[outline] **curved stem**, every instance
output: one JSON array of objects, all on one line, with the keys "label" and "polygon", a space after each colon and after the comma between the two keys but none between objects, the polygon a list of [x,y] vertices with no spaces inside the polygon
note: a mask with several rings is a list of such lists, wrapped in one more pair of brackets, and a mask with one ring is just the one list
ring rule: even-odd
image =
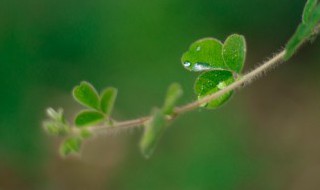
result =
[{"label": "curved stem", "polygon": [[[264,73],[274,67],[278,64],[284,61],[284,57],[287,52],[284,50],[279,53],[269,60],[265,62],[255,69],[248,73],[244,75],[238,80],[219,91],[213,94],[207,96],[201,99],[185,105],[180,107],[176,107],[174,110],[174,115],[177,116],[182,114],[193,110],[197,108],[203,104],[207,103],[229,92],[245,85],[260,77]],[[109,124],[101,126],[95,126],[88,129],[92,132],[98,133],[102,130],[113,130],[121,128],[124,129],[132,128],[140,126],[151,119],[151,115],[139,118],[120,122],[117,122],[112,125]],[[168,116],[167,119],[169,121],[174,119],[175,117]]]},{"label": "curved stem", "polygon": [[89,130],[93,132],[99,130],[105,129],[109,129],[122,128],[128,128],[140,126],[150,119],[151,118],[150,116],[146,116],[146,117],[137,118],[137,119],[130,120],[119,122],[115,122],[114,124],[110,125],[110,124],[95,126],[89,128]]}]

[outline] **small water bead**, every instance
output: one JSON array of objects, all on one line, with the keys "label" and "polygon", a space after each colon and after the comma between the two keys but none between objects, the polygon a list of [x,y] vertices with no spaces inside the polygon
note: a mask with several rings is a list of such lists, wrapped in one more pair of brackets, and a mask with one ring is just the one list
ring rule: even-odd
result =
[{"label": "small water bead", "polygon": [[220,88],[220,90],[225,88],[227,86],[225,82],[224,81],[220,82],[217,86],[219,90]]},{"label": "small water bead", "polygon": [[193,70],[196,71],[204,71],[211,70],[214,68],[209,65],[204,63],[195,63],[193,67]]},{"label": "small water bead", "polygon": [[184,62],[183,66],[184,64],[184,67],[190,67],[191,65],[191,63],[189,62]]},{"label": "small water bead", "polygon": [[220,41],[213,38],[204,38],[193,43],[189,48],[183,55],[181,59],[182,63],[182,64],[186,69],[190,71],[199,72],[211,70],[216,69],[227,69],[223,59],[222,56],[222,44]]}]

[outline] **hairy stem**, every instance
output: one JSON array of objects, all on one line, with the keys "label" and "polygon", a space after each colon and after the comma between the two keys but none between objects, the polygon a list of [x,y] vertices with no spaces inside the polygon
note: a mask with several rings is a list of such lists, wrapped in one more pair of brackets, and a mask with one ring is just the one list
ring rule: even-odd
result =
[{"label": "hairy stem", "polygon": [[[182,114],[196,109],[202,105],[216,99],[221,96],[233,90],[235,90],[263,76],[262,74],[268,71],[272,68],[285,61],[286,51],[287,50],[283,50],[277,54],[270,59],[264,62],[258,67],[253,70],[242,76],[237,80],[223,89],[217,92],[210,95],[206,96],[199,100],[190,103],[180,107],[176,107],[173,114],[167,116],[167,121],[172,121],[178,116]],[[110,130],[114,130],[129,129],[137,127],[142,126],[152,118],[152,116],[141,117],[136,119],[118,122],[114,122],[112,125],[108,124],[97,126],[93,126],[87,129],[96,134],[99,134],[104,132],[108,132]],[[317,35],[320,31],[320,25],[317,25],[314,29],[313,35]],[[308,40],[309,39],[303,39],[297,49]],[[79,129],[74,128],[75,132],[77,133]]]},{"label": "hairy stem", "polygon": [[[239,88],[245,85],[262,76],[262,74],[266,72],[280,63],[284,61],[284,57],[286,52],[283,50],[272,58],[265,62],[255,69],[239,78],[238,80],[219,91],[213,94],[207,96],[201,99],[180,107],[176,107],[174,110],[174,117],[170,116],[167,117],[167,120],[170,121],[182,114],[196,109],[200,106],[213,100],[231,91]],[[98,134],[102,131],[106,132],[106,130],[116,130],[132,128],[142,126],[143,124],[151,119],[151,115],[139,118],[120,122],[114,122],[112,125],[108,124],[99,126],[95,126],[88,128],[92,132]]]}]

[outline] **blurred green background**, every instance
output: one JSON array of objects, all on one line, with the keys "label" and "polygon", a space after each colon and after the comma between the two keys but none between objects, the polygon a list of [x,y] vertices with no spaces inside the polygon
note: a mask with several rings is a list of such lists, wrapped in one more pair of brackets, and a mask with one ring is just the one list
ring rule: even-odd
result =
[{"label": "blurred green background", "polygon": [[71,88],[83,80],[89,81],[101,90],[104,86],[115,86],[120,90],[115,110],[116,119],[129,119],[148,114],[153,106],[161,106],[167,86],[172,82],[181,82],[185,92],[181,105],[195,99],[192,87],[196,75],[183,69],[179,58],[192,42],[200,38],[211,36],[223,40],[231,33],[245,34],[248,45],[248,52],[246,70],[250,70],[282,47],[293,33],[299,21],[305,0],[202,0],[194,1],[172,0],[88,0],[0,0],[0,82],[1,86],[0,111],[0,190],[73,190],[127,189],[136,190],[152,189],[185,190],[211,189],[226,190],[240,189],[283,190],[319,189],[320,183],[320,113],[319,60],[320,40],[304,48],[287,64],[280,67],[236,94],[228,104],[215,111],[198,110],[180,117],[165,134],[151,160],[144,160],[140,154],[137,145],[142,130],[131,131],[117,135],[100,136],[89,141],[84,145],[81,158],[59,158],[57,148],[61,139],[49,137],[41,130],[41,123],[45,116],[44,110],[50,106],[56,108],[63,107],[70,120],[80,107],[71,99]]}]

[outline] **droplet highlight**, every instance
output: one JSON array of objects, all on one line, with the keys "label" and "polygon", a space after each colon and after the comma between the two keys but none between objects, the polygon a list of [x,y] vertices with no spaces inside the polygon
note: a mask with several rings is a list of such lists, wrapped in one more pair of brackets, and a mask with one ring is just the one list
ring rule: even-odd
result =
[{"label": "droplet highlight", "polygon": [[213,69],[212,67],[207,64],[201,63],[196,63],[195,65],[194,63],[193,70],[196,71],[205,71]]},{"label": "droplet highlight", "polygon": [[191,63],[189,62],[184,62],[183,66],[184,64],[184,67],[190,67],[191,65]]}]

